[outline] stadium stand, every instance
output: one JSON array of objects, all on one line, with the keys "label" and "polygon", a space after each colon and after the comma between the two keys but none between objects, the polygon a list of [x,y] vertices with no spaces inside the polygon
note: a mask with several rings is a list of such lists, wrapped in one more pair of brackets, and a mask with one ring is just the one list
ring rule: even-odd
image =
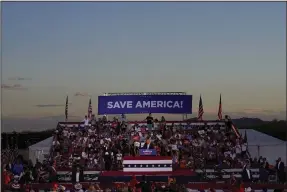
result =
[{"label": "stadium stand", "polygon": [[[235,191],[238,181],[243,179],[242,168],[251,170],[253,182],[267,182],[271,180],[276,180],[276,176],[263,158],[259,159],[252,159],[248,151],[247,139],[242,136],[238,137],[228,121],[166,121],[163,116],[160,121],[155,119],[153,129],[148,129],[146,122],[134,122],[115,118],[111,122],[104,118],[85,120],[81,122],[59,122],[52,139],[52,144],[48,157],[41,162],[37,159],[34,165],[32,161],[26,161],[15,153],[15,151],[2,153],[2,183],[6,190],[24,188],[28,190],[43,190],[55,188],[61,191],[69,189],[76,191],[87,190],[92,183],[91,191],[106,189],[125,188],[130,187],[133,176],[138,175],[135,180],[145,183],[151,182],[154,188],[175,188],[174,191],[184,191],[188,189],[206,189],[211,188],[229,191]],[[127,157],[137,157],[141,148],[150,149],[155,149],[157,158],[168,156],[172,158],[172,173],[158,174],[145,173],[143,179],[141,172],[135,173],[123,173],[123,160]],[[279,184],[268,185],[264,184],[247,183],[243,187],[263,190],[263,188],[269,189],[282,188]],[[267,170],[267,178],[260,178],[260,168]],[[167,182],[173,177],[174,182]],[[202,184],[191,182],[204,182]],[[220,181],[222,184],[215,183]]]}]

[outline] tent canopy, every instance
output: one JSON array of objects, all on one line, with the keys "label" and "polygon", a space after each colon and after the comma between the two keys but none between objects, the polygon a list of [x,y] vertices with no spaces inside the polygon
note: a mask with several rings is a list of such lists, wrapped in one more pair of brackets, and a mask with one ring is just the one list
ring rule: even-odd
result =
[{"label": "tent canopy", "polygon": [[258,131],[251,129],[239,129],[239,132],[244,136],[246,130],[248,145],[272,145],[284,143],[286,142],[279,139]]},{"label": "tent canopy", "polygon": [[248,151],[249,151],[252,158],[257,157],[257,158],[261,156],[264,158],[265,157],[270,164],[274,165],[280,156],[282,160],[286,165],[287,161],[286,154],[286,150],[287,142],[284,141],[271,136],[252,129],[240,129],[239,131],[242,135],[244,137],[246,131],[248,146]]},{"label": "tent canopy", "polygon": [[45,159],[45,155],[49,154],[51,146],[52,146],[53,138],[54,137],[50,137],[37,143],[33,145],[29,146],[29,158],[33,163],[34,164],[36,163],[36,159],[37,159],[41,162]]},{"label": "tent canopy", "polygon": [[38,148],[38,150],[42,149],[46,149],[50,150],[51,146],[52,146],[53,138],[54,137],[50,137],[37,143],[33,145],[29,146],[29,150],[33,150],[33,149],[37,150]]}]

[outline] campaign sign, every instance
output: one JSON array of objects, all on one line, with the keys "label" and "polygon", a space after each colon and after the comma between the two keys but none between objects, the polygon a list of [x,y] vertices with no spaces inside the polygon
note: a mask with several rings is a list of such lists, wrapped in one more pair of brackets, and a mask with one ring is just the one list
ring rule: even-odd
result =
[{"label": "campaign sign", "polygon": [[139,152],[140,156],[156,156],[156,154],[157,154],[155,149],[139,149]]},{"label": "campaign sign", "polygon": [[149,113],[159,113],[182,114],[192,114],[192,95],[123,95],[119,96],[98,96],[98,115],[109,114],[128,114]]}]

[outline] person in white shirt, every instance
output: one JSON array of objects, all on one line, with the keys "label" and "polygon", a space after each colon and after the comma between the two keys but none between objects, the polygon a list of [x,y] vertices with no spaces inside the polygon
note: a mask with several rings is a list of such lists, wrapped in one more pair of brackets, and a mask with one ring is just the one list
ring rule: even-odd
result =
[{"label": "person in white shirt", "polygon": [[95,135],[96,129],[95,131],[95,127],[92,126],[92,127],[88,129],[88,132],[89,136],[94,135]]},{"label": "person in white shirt", "polygon": [[117,154],[116,155],[118,167],[119,166],[123,165],[122,164],[122,154],[119,149]]},{"label": "person in white shirt", "polygon": [[239,156],[240,155],[242,151],[241,152],[241,147],[238,143],[235,147],[235,151],[237,156]]},{"label": "person in white shirt", "polygon": [[242,181],[245,182],[251,182],[252,180],[252,174],[250,168],[250,162],[248,161],[246,161],[244,167],[243,165],[242,177]]},{"label": "person in white shirt", "polygon": [[68,137],[68,134],[69,132],[67,128],[66,127],[63,131],[63,135],[64,137]]},{"label": "person in white shirt", "polygon": [[84,151],[82,153],[82,157],[83,159],[87,159],[88,158],[88,154]]},{"label": "person in white shirt", "polygon": [[126,118],[125,114],[122,114],[121,116],[121,120],[122,122],[126,122]]},{"label": "person in white shirt", "polygon": [[155,119],[153,128],[151,129],[154,130],[158,130],[160,122],[156,119]]},{"label": "person in white shirt", "polygon": [[60,143],[58,140],[54,140],[52,143],[53,146],[57,146],[61,144]]},{"label": "person in white shirt", "polygon": [[242,150],[241,155],[243,157],[244,157],[247,151],[247,143],[243,143],[241,146],[241,152]]},{"label": "person in white shirt", "polygon": [[84,192],[83,188],[82,190],[82,185],[79,183],[77,183],[77,185],[76,183],[74,187],[76,192]]},{"label": "person in white shirt", "polygon": [[89,126],[89,120],[87,116],[88,115],[86,115],[83,121],[85,126]]}]

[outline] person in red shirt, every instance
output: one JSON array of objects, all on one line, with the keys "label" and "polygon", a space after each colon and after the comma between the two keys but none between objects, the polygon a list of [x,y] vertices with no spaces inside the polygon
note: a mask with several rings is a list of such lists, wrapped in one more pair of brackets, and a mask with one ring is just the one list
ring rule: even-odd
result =
[{"label": "person in red shirt", "polygon": [[237,189],[236,192],[245,192],[245,190],[243,184],[241,183]]},{"label": "person in red shirt", "polygon": [[139,182],[137,180],[135,175],[133,175],[133,177],[129,184],[131,184],[129,185],[133,188],[137,187],[136,186]]},{"label": "person in red shirt", "polygon": [[10,183],[12,174],[8,171],[7,171],[5,167],[3,173],[3,178],[4,184],[9,184]]}]

